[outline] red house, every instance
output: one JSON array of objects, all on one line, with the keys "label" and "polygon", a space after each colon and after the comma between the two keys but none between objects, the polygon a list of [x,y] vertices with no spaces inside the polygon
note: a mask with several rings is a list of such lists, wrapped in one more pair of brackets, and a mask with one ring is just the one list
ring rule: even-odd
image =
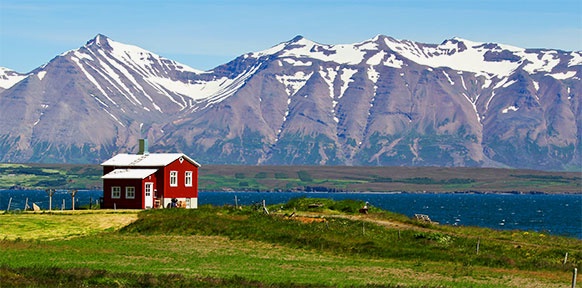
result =
[{"label": "red house", "polygon": [[198,208],[198,169],[201,165],[183,153],[148,153],[147,148],[147,139],[140,139],[140,151],[136,154],[119,154],[101,164],[103,168],[103,197],[102,208],[111,209],[115,208],[122,209],[142,209],[172,207]]}]

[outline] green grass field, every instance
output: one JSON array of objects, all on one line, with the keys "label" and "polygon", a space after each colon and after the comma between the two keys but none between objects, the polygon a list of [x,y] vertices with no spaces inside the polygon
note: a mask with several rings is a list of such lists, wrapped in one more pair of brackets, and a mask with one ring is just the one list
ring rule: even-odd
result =
[{"label": "green grass field", "polygon": [[[362,202],[299,198],[284,204],[269,206],[270,215],[265,215],[259,207],[220,207],[204,206],[196,210],[171,209],[142,211],[138,214],[126,211],[87,211],[80,213],[0,214],[0,287],[508,287],[569,287],[573,268],[582,264],[582,240],[522,231],[498,231],[480,228],[443,226],[417,222],[401,215],[373,209],[367,215],[356,213]],[[569,255],[567,263],[563,263],[566,251]],[[319,203],[315,209],[309,207]]]}]

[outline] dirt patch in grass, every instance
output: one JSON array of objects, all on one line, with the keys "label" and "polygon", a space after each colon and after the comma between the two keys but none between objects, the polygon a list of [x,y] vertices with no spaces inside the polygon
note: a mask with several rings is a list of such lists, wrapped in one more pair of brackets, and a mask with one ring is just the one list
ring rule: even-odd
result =
[{"label": "dirt patch in grass", "polygon": [[324,218],[318,218],[302,216],[299,216],[295,217],[290,217],[286,219],[297,221],[306,224],[317,222],[318,223],[323,223],[328,221]]}]

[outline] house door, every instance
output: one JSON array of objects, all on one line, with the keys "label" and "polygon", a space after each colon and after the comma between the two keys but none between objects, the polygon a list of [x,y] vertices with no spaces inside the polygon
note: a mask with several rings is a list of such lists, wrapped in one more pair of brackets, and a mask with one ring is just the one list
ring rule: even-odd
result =
[{"label": "house door", "polygon": [[145,208],[148,209],[153,207],[153,183],[151,182],[146,182],[145,185],[144,193],[145,195]]}]

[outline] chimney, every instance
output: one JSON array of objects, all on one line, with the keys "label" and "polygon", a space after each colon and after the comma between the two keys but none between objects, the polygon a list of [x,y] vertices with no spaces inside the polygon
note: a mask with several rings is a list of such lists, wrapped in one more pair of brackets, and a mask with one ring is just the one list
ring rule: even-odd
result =
[{"label": "chimney", "polygon": [[139,150],[137,154],[140,155],[149,155],[148,146],[148,140],[146,139],[139,139]]}]

